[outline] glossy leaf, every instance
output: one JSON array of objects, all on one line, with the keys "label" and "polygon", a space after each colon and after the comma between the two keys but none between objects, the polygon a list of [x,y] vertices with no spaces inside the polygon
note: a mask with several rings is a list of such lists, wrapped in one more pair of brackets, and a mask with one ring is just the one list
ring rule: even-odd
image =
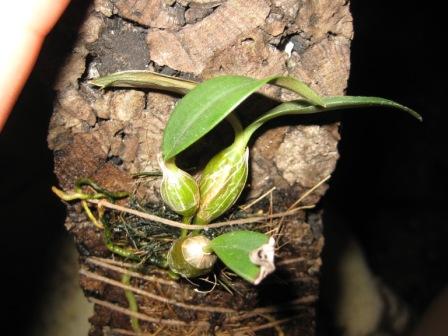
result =
[{"label": "glossy leaf", "polygon": [[272,79],[269,83],[270,84],[278,86],[292,91],[297,93],[314,105],[325,106],[324,100],[313,90],[304,83],[290,76],[279,76]]},{"label": "glossy leaf", "polygon": [[165,128],[162,147],[164,158],[166,160],[175,156],[194,143],[211,130],[228,115],[249,96],[258,90],[264,85],[269,83],[290,89],[301,95],[307,100],[314,104],[320,105],[324,105],[322,99],[312,90],[301,82],[291,77],[273,76],[259,80],[242,76],[221,76],[206,81],[200,84],[190,92],[181,100],[177,104]]},{"label": "glossy leaf", "polygon": [[268,243],[269,237],[262,233],[250,231],[233,231],[219,236],[212,240],[210,246],[214,252],[228,268],[244,279],[252,283],[255,282],[260,272],[260,267],[254,264],[250,259],[250,253],[263,245]]},{"label": "glossy leaf", "polygon": [[91,84],[101,88],[114,87],[139,88],[146,88],[155,89],[184,94],[196,87],[197,83],[195,82],[179,78],[165,75],[149,71],[143,71],[137,70],[135,71],[127,71],[119,72],[94,79],[89,82]]},{"label": "glossy leaf", "polygon": [[287,115],[291,115],[310,114],[335,110],[372,107],[382,107],[399,109],[408,113],[420,121],[422,121],[422,117],[415,111],[407,107],[387,99],[376,97],[352,96],[335,96],[331,97],[322,97],[324,104],[325,102],[325,107],[315,106],[303,100],[292,101],[283,103],[274,108],[263,115],[247,127],[243,133],[247,143],[255,130],[268,121],[275,118]]}]

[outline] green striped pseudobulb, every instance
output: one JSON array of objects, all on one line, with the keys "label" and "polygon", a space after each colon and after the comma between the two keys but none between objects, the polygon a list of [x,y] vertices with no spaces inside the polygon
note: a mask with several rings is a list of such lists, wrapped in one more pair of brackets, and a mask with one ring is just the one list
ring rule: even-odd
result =
[{"label": "green striped pseudobulb", "polygon": [[194,178],[190,175],[176,166],[173,158],[165,161],[159,156],[159,164],[161,168],[163,176],[160,189],[162,199],[168,207],[185,218],[190,218],[194,216],[199,206],[199,188]]},{"label": "green striped pseudobulb", "polygon": [[199,224],[206,224],[220,216],[228,210],[236,201],[239,197],[246,183],[248,175],[248,165],[249,151],[246,145],[236,141],[231,145],[214,156],[205,167],[199,181],[199,186],[201,198],[199,208],[194,219],[194,223]]}]

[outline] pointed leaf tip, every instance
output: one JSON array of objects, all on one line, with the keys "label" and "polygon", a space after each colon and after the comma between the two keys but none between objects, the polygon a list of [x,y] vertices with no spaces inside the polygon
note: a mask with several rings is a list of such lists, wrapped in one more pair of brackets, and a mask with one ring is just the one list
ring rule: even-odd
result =
[{"label": "pointed leaf tip", "polygon": [[184,94],[193,89],[198,84],[195,82],[175,77],[161,74],[154,72],[142,70],[132,70],[128,71],[117,72],[109,75],[103,76],[93,79],[88,82],[91,85],[97,86],[103,89],[109,87],[142,88],[154,89],[177,93]]},{"label": "pointed leaf tip", "polygon": [[319,113],[345,109],[356,109],[370,107],[385,107],[397,109],[407,112],[421,122],[423,119],[421,115],[412,109],[388,99],[377,97],[353,96],[331,96],[322,98],[325,104],[325,107],[316,106],[302,100],[292,101],[283,103],[274,108],[263,115],[246,128],[248,132],[252,133],[259,127],[266,122],[275,118],[287,115],[295,115]]}]

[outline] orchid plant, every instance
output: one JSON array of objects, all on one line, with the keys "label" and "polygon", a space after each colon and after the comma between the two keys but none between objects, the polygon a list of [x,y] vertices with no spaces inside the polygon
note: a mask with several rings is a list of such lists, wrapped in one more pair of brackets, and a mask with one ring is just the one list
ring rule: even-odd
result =
[{"label": "orchid plant", "polygon": [[[91,80],[91,84],[101,88],[114,87],[126,87],[159,89],[186,95],[176,105],[169,119],[163,134],[162,150],[158,160],[163,175],[160,187],[160,194],[167,206],[183,217],[184,224],[206,225],[223,215],[235,204],[245,187],[249,171],[249,142],[255,131],[267,122],[280,116],[320,113],[336,110],[375,106],[395,108],[407,112],[420,121],[422,116],[411,109],[390,100],[376,97],[343,96],[321,97],[313,90],[302,82],[292,77],[279,75],[258,79],[242,76],[221,76],[199,83],[146,71],[125,71]],[[201,230],[192,230],[182,229],[179,238],[174,241],[167,255],[166,264],[174,274],[187,278],[193,278],[209,273],[218,259],[234,272],[252,284],[259,284],[267,275],[275,270],[274,261],[274,252],[275,240],[264,233],[244,230],[237,230],[225,233],[210,240],[202,234]],[[232,144],[215,155],[204,168],[198,180],[176,166],[176,157],[216,127],[224,118],[230,123],[234,132],[234,140]],[[244,128],[241,124],[234,109],[266,84],[274,85],[294,92],[300,95],[302,99],[279,103]]]}]

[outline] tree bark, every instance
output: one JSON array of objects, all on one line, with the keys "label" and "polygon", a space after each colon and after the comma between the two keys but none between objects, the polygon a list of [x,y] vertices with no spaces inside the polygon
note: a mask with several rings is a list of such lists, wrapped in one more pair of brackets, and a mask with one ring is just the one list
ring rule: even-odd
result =
[{"label": "tree bark", "polygon": [[[259,78],[274,74],[288,74],[301,79],[323,95],[342,95],[346,87],[350,63],[349,54],[352,35],[352,23],[347,0],[291,0],[181,0],[177,1],[149,0],[95,0],[79,32],[79,39],[61,72],[56,85],[57,97],[48,137],[49,146],[54,151],[55,169],[61,187],[70,191],[78,178],[90,177],[107,189],[133,191],[146,203],[160,204],[156,181],[135,184],[130,174],[158,169],[156,157],[160,149],[161,136],[169,114],[178,98],[166,93],[137,90],[95,90],[87,84],[89,78],[121,70],[145,69],[200,81],[221,74],[240,74]],[[181,280],[175,283],[154,267],[147,266],[146,275],[154,275],[158,280],[134,276],[131,285],[141,290],[136,294],[142,326],[147,332],[160,331],[159,335],[206,334],[226,335],[279,334],[281,329],[286,335],[314,335],[315,321],[314,303],[318,300],[320,255],[324,243],[320,211],[304,211],[284,221],[276,260],[277,270],[261,286],[255,287],[237,278],[232,280],[232,293],[219,284],[209,293],[197,292],[191,283]],[[253,211],[260,210],[278,212],[286,209],[301,195],[333,172],[337,159],[338,125],[324,123],[318,119],[289,118],[264,126],[251,145],[250,185],[238,204],[249,202],[274,187],[271,198],[267,197],[253,207]],[[120,284],[120,273],[110,267],[114,259],[119,266],[122,261],[112,255],[103,243],[103,232],[92,224],[77,203],[70,203],[65,227],[73,234],[80,254],[81,266],[81,285],[86,295],[96,303],[90,335],[120,335],[131,329],[128,315],[121,308],[127,309],[127,302]],[[185,166],[200,165],[228,140],[224,135],[228,126],[224,125],[181,158]],[[243,105],[244,113],[248,120],[270,103],[260,98]],[[292,99],[291,93],[269,86],[264,93],[276,98]],[[305,205],[316,204],[328,188],[324,184],[305,200]]]}]

